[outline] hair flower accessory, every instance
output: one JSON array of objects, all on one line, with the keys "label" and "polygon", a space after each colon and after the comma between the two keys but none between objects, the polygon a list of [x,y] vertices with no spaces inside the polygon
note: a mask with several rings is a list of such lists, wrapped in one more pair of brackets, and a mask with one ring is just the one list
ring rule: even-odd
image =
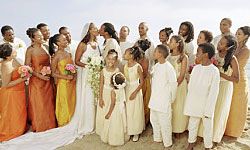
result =
[{"label": "hair flower accessory", "polygon": [[[126,79],[124,75],[120,72],[118,72],[114,74],[112,78],[114,86],[118,88],[119,89],[124,88],[126,85]],[[120,75],[124,77],[125,81],[121,84],[117,84],[115,80],[117,75]]]}]

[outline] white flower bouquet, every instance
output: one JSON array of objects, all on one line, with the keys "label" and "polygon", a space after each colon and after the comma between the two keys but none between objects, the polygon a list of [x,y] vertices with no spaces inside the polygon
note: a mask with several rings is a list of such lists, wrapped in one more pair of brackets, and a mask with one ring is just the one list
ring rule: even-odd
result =
[{"label": "white flower bouquet", "polygon": [[99,91],[100,81],[100,73],[104,66],[104,61],[102,57],[100,56],[92,56],[94,57],[89,57],[87,60],[87,65],[88,73],[87,80],[91,87],[93,91],[94,97],[96,101],[96,103],[99,98],[100,89]]}]

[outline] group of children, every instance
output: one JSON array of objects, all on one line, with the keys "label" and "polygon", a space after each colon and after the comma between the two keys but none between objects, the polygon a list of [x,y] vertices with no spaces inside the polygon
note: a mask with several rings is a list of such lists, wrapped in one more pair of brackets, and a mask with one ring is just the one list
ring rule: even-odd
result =
[{"label": "group of children", "polygon": [[[141,56],[142,51],[140,47],[134,46],[126,50],[124,56],[126,62],[123,69],[119,73],[119,69],[116,64],[118,63],[118,53],[114,50],[110,50],[106,58],[106,67],[102,70],[101,77],[101,97],[97,109],[97,118],[100,118],[96,124],[96,133],[100,136],[102,141],[111,145],[123,145],[129,138],[129,136],[133,136],[132,141],[136,142],[145,128],[142,87],[144,82],[143,74],[143,70],[141,66],[138,62]],[[196,66],[191,74],[185,106],[184,113],[186,117],[190,116],[188,128],[189,130],[189,137],[188,142],[193,144],[188,145],[192,147],[196,139],[198,132],[200,119],[203,119],[205,137],[204,138],[206,148],[212,148],[212,136],[213,130],[212,123],[212,119],[219,90],[220,75],[217,67],[212,64],[210,59],[214,56],[215,52],[213,45],[207,43],[199,45],[197,57],[200,61],[201,64]],[[151,83],[151,89],[152,91],[148,107],[150,108],[150,119],[153,129],[153,138],[155,142],[163,142],[165,147],[170,147],[172,144],[172,105],[177,97],[177,87],[180,88],[181,82],[176,73],[174,66],[169,62],[170,52],[168,47],[164,45],[158,45],[155,49],[153,57],[157,63],[152,68],[150,72],[152,78]],[[178,42],[179,35],[175,37],[172,37],[170,46],[172,48],[172,54],[177,53],[179,44],[176,49],[173,45]],[[187,63],[187,56],[184,54],[181,61],[185,64]],[[181,79],[184,80],[185,76]]]}]

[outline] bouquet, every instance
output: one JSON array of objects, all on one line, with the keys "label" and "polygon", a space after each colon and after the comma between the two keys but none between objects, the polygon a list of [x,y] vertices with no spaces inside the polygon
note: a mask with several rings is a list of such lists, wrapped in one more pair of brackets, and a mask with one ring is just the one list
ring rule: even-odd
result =
[{"label": "bouquet", "polygon": [[219,63],[215,57],[212,57],[211,59],[211,63],[215,65],[215,66],[219,66]]},{"label": "bouquet", "polygon": [[51,75],[51,68],[49,66],[45,66],[41,69],[40,73],[44,76],[46,76],[47,74],[47,76]]},{"label": "bouquet", "polygon": [[33,71],[31,67],[26,65],[22,65],[24,66],[20,66],[18,69],[18,73],[20,74],[21,78],[30,77],[32,75]]},{"label": "bouquet", "polygon": [[67,64],[65,67],[65,74],[70,75],[72,75],[76,73],[76,66],[72,64]]},{"label": "bouquet", "polygon": [[94,57],[89,57],[87,60],[87,65],[88,73],[87,80],[91,87],[93,91],[94,97],[97,103],[97,99],[99,98],[100,89],[99,91],[100,79],[100,73],[104,66],[104,62],[102,57],[100,56],[92,56]]}]

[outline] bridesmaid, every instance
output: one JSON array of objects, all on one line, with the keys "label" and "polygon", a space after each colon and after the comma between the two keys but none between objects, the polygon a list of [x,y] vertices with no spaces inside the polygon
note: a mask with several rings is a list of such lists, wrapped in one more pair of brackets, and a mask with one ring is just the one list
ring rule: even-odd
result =
[{"label": "bridesmaid", "polygon": [[29,37],[31,40],[31,46],[28,47],[26,54],[25,65],[28,65],[32,67],[34,71],[32,76],[29,82],[29,102],[28,109],[29,113],[29,118],[31,121],[32,128],[33,132],[38,132],[45,131],[49,129],[57,127],[56,126],[56,122],[54,110],[55,108],[54,106],[55,98],[53,90],[53,82],[49,76],[43,75],[41,73],[42,68],[45,66],[50,66],[50,56],[46,53],[46,49],[43,45],[44,42],[43,37],[40,31],[36,28],[29,28],[26,32]]},{"label": "bridesmaid", "polygon": [[248,90],[249,92],[248,85],[248,81],[246,72],[245,67],[249,59],[249,50],[246,44],[250,35],[250,28],[249,26],[245,26],[239,28],[236,33],[236,38],[238,43],[238,47],[234,53],[238,61],[239,65],[239,69],[240,79],[238,83],[234,83],[232,101],[230,111],[226,129],[225,134],[226,135],[234,137],[240,137],[243,131],[245,124],[247,116],[248,96]]},{"label": "bridesmaid", "polygon": [[[73,115],[75,110],[76,94],[76,79],[75,75],[67,75],[65,72],[65,68],[67,64],[73,64],[73,62],[71,54],[65,51],[65,49],[68,45],[68,43],[64,35],[60,34],[55,34],[54,36],[50,38],[49,43],[49,52],[52,57],[53,55],[52,64],[52,76],[57,78],[57,85],[56,106],[56,116],[58,124],[58,126],[63,126],[67,124],[71,119]],[[55,53],[55,51],[56,46],[57,47],[57,51]]]},{"label": "bridesmaid", "polygon": [[9,140],[16,137],[21,135],[25,132],[27,116],[26,105],[25,90],[25,86],[24,81],[27,80],[27,77],[23,78],[20,77],[17,70],[20,65],[16,59],[13,59],[16,57],[16,53],[11,52],[13,51],[12,46],[9,44],[4,44],[0,45],[0,56],[3,60],[1,65],[2,83],[2,88],[0,88],[0,142]]}]

